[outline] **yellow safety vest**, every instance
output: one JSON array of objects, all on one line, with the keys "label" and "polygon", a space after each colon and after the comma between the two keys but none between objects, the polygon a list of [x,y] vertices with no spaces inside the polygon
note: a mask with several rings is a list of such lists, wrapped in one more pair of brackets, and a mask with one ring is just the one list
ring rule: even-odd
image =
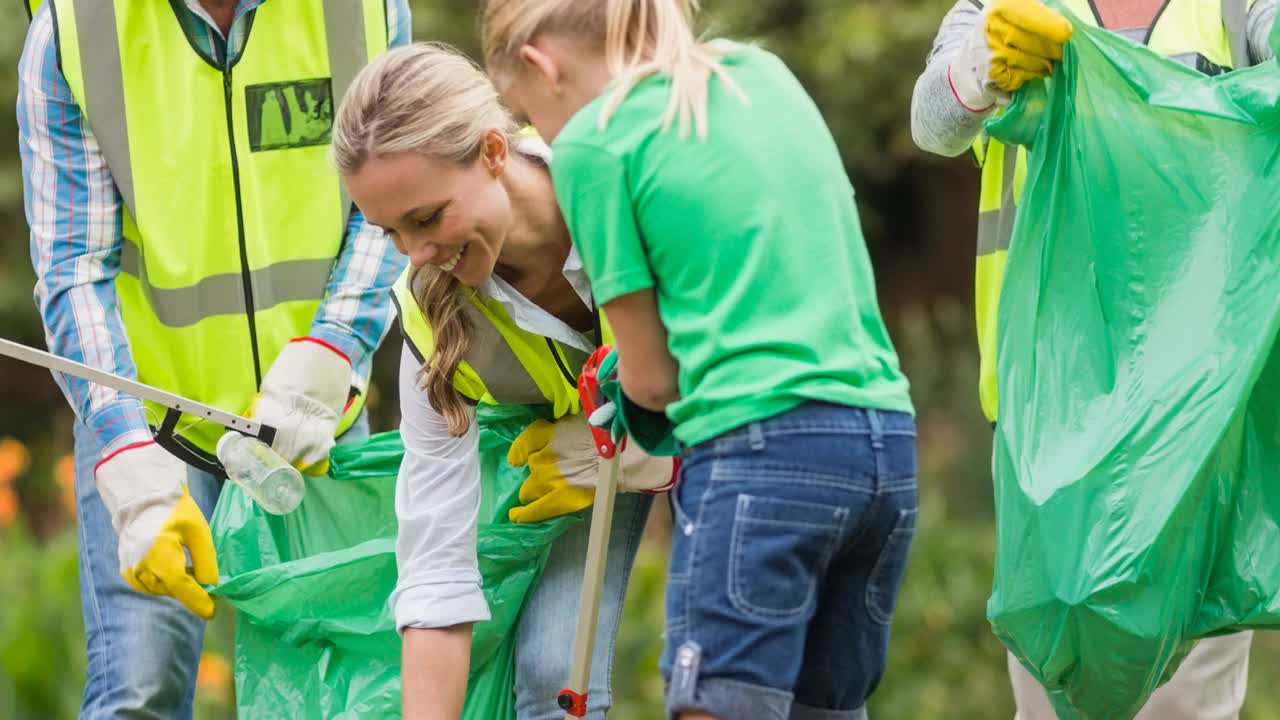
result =
[{"label": "yellow safety vest", "polygon": [[[577,378],[589,354],[519,327],[499,301],[486,298],[473,291],[463,306],[472,328],[470,345],[453,378],[453,386],[469,403],[497,405],[518,404],[550,404],[555,418],[582,412],[577,388]],[[434,348],[433,331],[416,298],[415,272],[409,267],[394,286],[392,297],[397,309],[402,334],[412,352],[419,361],[425,363]],[[613,333],[601,314],[601,332],[605,344],[613,344]]]},{"label": "yellow safety vest", "polygon": [[[116,288],[140,381],[233,412],[244,412],[256,394],[263,374],[287,342],[308,332],[341,247],[351,205],[327,156],[334,110],[358,70],[388,47],[384,0],[269,0],[255,9],[241,53],[229,69],[198,51],[174,3],[151,0],[52,0],[62,72],[100,146],[123,202],[124,245]],[[222,429],[199,424],[181,438],[193,449],[210,454]],[[356,398],[338,430],[343,432],[359,414],[364,398]]]},{"label": "yellow safety vest", "polygon": [[[996,378],[997,310],[1016,210],[1021,198],[1027,167],[1026,150],[1020,147],[1015,152],[983,134],[974,145],[974,152],[982,171],[980,192],[975,283],[975,308],[980,357],[979,395],[984,414],[992,423],[997,420],[998,400]],[[1244,61],[1247,42],[1241,23],[1232,23],[1232,33],[1224,23],[1224,6],[1234,0],[1169,0],[1153,26],[1139,31],[1121,33],[1136,41],[1143,42],[1153,51],[1180,61],[1208,74],[1216,74],[1229,70]],[[1099,21],[1089,0],[1064,0],[1067,7],[1082,22],[1098,25]],[[1238,0],[1239,10],[1248,12],[1244,0]]]}]

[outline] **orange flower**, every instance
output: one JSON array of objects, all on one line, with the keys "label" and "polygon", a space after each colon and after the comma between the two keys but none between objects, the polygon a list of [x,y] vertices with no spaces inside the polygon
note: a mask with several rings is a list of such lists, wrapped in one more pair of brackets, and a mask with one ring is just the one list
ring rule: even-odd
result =
[{"label": "orange flower", "polygon": [[7,437],[0,440],[0,485],[8,486],[16,478],[27,470],[30,464],[30,454],[25,445],[17,439]]},{"label": "orange flower", "polygon": [[54,477],[58,485],[63,488],[74,487],[75,479],[75,464],[73,455],[69,453],[59,458],[55,465]]},{"label": "orange flower", "polygon": [[67,453],[56,462],[54,472],[54,477],[59,489],[59,497],[64,510],[74,518],[76,511],[75,474],[75,464],[73,455]]},{"label": "orange flower", "polygon": [[209,692],[221,699],[228,697],[230,692],[231,672],[230,665],[222,654],[205,652],[202,656],[198,667],[197,688],[202,691]]},{"label": "orange flower", "polygon": [[64,489],[59,492],[59,500],[65,512],[74,520],[77,514],[77,508],[76,497],[74,489]]},{"label": "orange flower", "polygon": [[6,527],[16,518],[19,508],[18,497],[11,487],[5,486],[0,488],[0,527]]}]

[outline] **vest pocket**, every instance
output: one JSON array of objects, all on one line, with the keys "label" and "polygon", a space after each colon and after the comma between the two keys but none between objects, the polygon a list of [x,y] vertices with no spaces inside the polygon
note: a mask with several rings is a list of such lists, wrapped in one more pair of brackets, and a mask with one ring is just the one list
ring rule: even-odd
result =
[{"label": "vest pocket", "polygon": [[316,78],[303,80],[251,85],[245,88],[245,97],[248,132],[251,150],[257,152],[328,144],[330,140],[334,115],[331,78]]}]

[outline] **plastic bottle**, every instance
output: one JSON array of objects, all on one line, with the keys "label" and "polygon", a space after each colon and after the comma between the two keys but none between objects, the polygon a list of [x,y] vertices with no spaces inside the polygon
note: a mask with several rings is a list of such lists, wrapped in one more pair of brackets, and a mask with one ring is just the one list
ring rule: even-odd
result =
[{"label": "plastic bottle", "polygon": [[300,472],[285,461],[267,445],[258,439],[232,431],[221,436],[216,448],[216,453],[227,472],[229,479],[251,496],[262,509],[271,514],[283,515],[293,511],[301,502],[305,493],[305,484]]}]

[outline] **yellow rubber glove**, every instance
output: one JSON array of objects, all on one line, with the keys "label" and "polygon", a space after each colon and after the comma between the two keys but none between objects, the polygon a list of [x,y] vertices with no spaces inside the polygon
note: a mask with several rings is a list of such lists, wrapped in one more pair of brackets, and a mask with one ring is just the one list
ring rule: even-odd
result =
[{"label": "yellow rubber glove", "polygon": [[[143,593],[173,597],[198,616],[209,620],[214,614],[214,602],[202,586],[218,583],[217,561],[211,531],[205,516],[189,494],[186,486],[187,466],[153,441],[125,447],[106,456],[95,468],[96,486],[117,532],[121,576],[135,589]],[[189,553],[192,565],[186,566]]]},{"label": "yellow rubber glove", "polygon": [[1067,18],[1042,4],[1039,0],[994,0],[987,15],[984,33],[991,52],[989,76],[1001,91],[1014,92],[1031,80],[1051,75],[1053,62],[1062,59],[1062,45],[1070,39],[1073,29]]},{"label": "yellow rubber glove", "polygon": [[536,522],[582,510],[592,505],[599,459],[585,420],[579,415],[564,418],[554,423],[542,419],[532,422],[513,442],[508,453],[508,463],[514,467],[528,466],[529,474],[519,490],[520,505],[512,508],[508,518],[517,523]]},{"label": "yellow rubber glove", "polygon": [[[519,497],[521,504],[508,511],[512,522],[535,522],[585,509],[593,504],[602,459],[598,455],[587,419],[580,414],[565,417],[553,422],[539,420],[532,423],[516,438],[508,452],[508,462],[514,467],[529,466],[529,475],[521,486]],[[618,492],[660,492],[669,488],[673,481],[674,462],[672,457],[648,455],[637,443],[629,442],[621,450]]]},{"label": "yellow rubber glove", "polygon": [[[122,576],[134,589],[147,594],[173,597],[197,615],[207,620],[214,618],[215,604],[202,585],[217,585],[218,575],[215,552],[210,528],[202,512],[184,487],[183,495],[160,529],[143,559],[134,566],[122,569]],[[188,569],[185,549],[191,553],[192,566]]]},{"label": "yellow rubber glove", "polygon": [[958,103],[969,112],[985,113],[1009,101],[1009,94],[1033,79],[1048,76],[1052,71],[1053,62],[1061,59],[1063,45],[1072,35],[1072,26],[1064,17],[1035,0],[994,0],[985,10],[971,32],[964,37],[948,70],[948,79]]}]

